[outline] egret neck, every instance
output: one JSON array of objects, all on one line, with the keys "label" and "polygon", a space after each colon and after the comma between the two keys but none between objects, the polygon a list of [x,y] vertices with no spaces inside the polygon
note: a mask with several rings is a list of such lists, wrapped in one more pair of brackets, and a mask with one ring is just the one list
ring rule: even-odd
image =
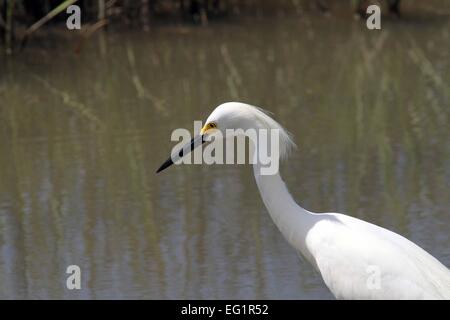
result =
[{"label": "egret neck", "polygon": [[306,244],[306,237],[308,232],[317,221],[318,215],[308,211],[297,204],[292,197],[287,188],[279,173],[271,175],[261,175],[261,165],[258,160],[253,166],[254,176],[263,201],[272,219],[280,231],[289,243],[295,248],[301,244],[300,250],[304,257],[315,266],[316,264]]}]

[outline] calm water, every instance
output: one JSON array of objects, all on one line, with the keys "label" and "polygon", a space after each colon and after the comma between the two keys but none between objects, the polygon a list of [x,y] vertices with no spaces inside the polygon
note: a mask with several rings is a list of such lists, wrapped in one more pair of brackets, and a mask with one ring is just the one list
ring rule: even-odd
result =
[{"label": "calm water", "polygon": [[[318,17],[264,19],[211,24],[208,28],[164,26],[145,32],[119,32],[94,36],[83,46],[80,56],[74,53],[78,38],[34,42],[21,56],[0,63],[0,298],[239,298],[332,299],[317,273],[288,246],[266,212],[255,185],[250,166],[195,166],[173,167],[158,176],[154,173],[174,145],[169,136],[174,128],[184,127],[193,130],[193,120],[203,120],[218,103],[238,99],[267,108],[292,132],[299,147],[281,171],[294,197],[310,211],[339,211],[378,224],[409,237],[450,267],[450,53],[450,21],[441,16],[384,21],[382,32],[369,32],[358,21]],[[67,265],[78,264],[82,271],[82,291],[65,290]]]}]

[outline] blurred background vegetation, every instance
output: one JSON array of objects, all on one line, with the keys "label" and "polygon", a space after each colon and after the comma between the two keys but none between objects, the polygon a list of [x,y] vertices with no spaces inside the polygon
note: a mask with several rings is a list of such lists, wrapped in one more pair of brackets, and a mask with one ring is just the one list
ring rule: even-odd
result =
[{"label": "blurred background vegetation", "polygon": [[439,0],[424,1],[410,0],[382,0],[378,1],[362,0],[266,0],[64,0],[0,0],[0,41],[8,54],[12,53],[15,43],[19,42],[23,45],[30,35],[36,31],[46,32],[39,30],[42,26],[65,22],[67,18],[65,11],[68,6],[75,4],[81,8],[83,25],[89,34],[107,26],[131,26],[148,30],[155,24],[170,23],[191,23],[206,26],[212,21],[224,19],[232,20],[240,15],[273,15],[296,14],[300,15],[309,14],[321,14],[328,16],[339,14],[347,15],[351,18],[364,16],[367,6],[371,4],[379,4],[382,8],[382,12],[400,17],[403,11],[408,11],[411,7],[418,11],[424,7],[437,13],[447,13],[450,9],[450,2]]}]

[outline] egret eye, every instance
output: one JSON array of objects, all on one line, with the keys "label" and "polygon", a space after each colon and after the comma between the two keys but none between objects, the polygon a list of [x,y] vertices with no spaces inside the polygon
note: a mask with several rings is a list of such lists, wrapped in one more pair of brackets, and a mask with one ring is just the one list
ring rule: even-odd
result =
[{"label": "egret eye", "polygon": [[205,125],[201,130],[200,133],[203,134],[207,131],[211,129],[215,129],[217,127],[216,123],[212,122],[210,122],[206,124]]}]

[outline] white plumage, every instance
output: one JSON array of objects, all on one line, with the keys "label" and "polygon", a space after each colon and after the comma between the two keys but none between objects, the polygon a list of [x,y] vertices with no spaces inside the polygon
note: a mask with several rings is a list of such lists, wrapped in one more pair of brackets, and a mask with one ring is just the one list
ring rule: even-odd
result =
[{"label": "white plumage", "polygon": [[[450,271],[434,257],[409,240],[393,232],[362,220],[338,213],[312,213],[302,208],[293,200],[279,174],[271,175],[260,175],[260,163],[255,163],[254,168],[254,175],[263,201],[271,217],[288,242],[315,267],[334,296],[339,299],[450,299]],[[225,130],[241,128],[245,130],[251,128],[280,129],[280,146],[281,156],[286,155],[293,145],[290,135],[273,119],[256,107],[236,102],[230,102],[218,106],[207,119],[206,123],[215,123],[220,131],[225,134]]]}]

